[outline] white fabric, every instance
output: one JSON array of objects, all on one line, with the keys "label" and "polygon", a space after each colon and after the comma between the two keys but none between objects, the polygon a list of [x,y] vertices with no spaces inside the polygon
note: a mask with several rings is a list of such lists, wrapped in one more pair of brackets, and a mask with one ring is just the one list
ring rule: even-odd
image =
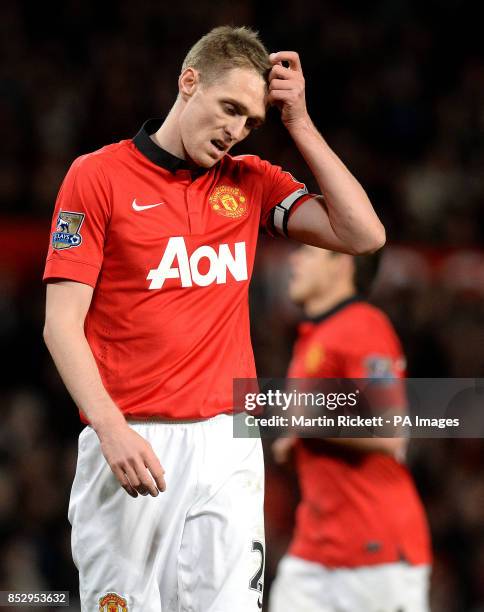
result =
[{"label": "white fabric", "polygon": [[146,496],[130,497],[118,483],[102,454],[96,433],[88,426],[80,433],[78,462],[69,505],[69,519],[72,525],[72,549],[74,562],[79,569],[81,612],[99,611],[99,599],[112,591],[127,600],[127,612],[244,612],[257,609],[262,593],[248,587],[263,562],[260,551],[253,551],[253,541],[264,542],[263,511],[264,472],[261,439],[233,439],[232,416],[220,415],[212,419],[188,424],[129,423],[135,430],[149,441],[165,470],[167,490],[156,497]]},{"label": "white fabric", "polygon": [[270,591],[269,612],[429,612],[428,595],[430,570],[428,566],[412,566],[402,562],[363,567],[331,569],[290,555],[284,557],[279,565],[276,578]]}]

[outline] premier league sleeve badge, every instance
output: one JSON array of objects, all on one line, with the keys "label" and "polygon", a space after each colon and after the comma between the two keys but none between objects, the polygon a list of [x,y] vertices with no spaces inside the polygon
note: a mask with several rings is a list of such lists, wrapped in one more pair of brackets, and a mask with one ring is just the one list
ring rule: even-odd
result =
[{"label": "premier league sleeve badge", "polygon": [[56,224],[55,230],[52,235],[52,244],[53,248],[58,250],[71,248],[79,246],[82,241],[80,230],[85,217],[84,213],[64,211],[60,210]]}]

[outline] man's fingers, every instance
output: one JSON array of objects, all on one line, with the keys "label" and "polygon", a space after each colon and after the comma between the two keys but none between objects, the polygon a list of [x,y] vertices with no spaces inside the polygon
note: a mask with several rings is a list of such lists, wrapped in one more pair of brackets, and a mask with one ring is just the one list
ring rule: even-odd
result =
[{"label": "man's fingers", "polygon": [[144,465],[139,465],[134,468],[128,465],[123,468],[120,468],[114,473],[123,487],[131,496],[136,497],[140,494],[144,496],[149,494],[155,498],[159,493],[159,490],[164,491],[166,487],[163,476],[163,471],[158,476],[158,481],[153,480],[149,472]]},{"label": "man's fingers", "polygon": [[[156,497],[159,493],[155,483],[148,470],[147,470],[144,462],[138,462],[134,467],[134,471],[136,475],[137,481],[135,485],[131,480],[131,483],[141,495],[146,495],[150,494],[151,496]],[[128,473],[128,477],[131,479]]]},{"label": "man's fingers", "polygon": [[126,491],[128,494],[134,498],[138,497],[138,492],[134,489],[133,489],[129,483],[125,484],[122,484],[122,486]]},{"label": "man's fingers", "polygon": [[146,492],[144,494],[149,494],[154,497],[158,496],[159,492],[157,486],[148,471],[146,471],[146,481],[144,478],[142,485],[145,489]]},{"label": "man's fingers", "polygon": [[[136,432],[128,429],[129,435],[115,458],[110,457],[110,450],[109,439],[103,452],[114,474],[123,488],[132,496],[137,497],[139,493],[144,496],[149,495],[155,497],[167,488],[164,478],[164,470],[150,444]],[[130,446],[130,451],[125,451]]]},{"label": "man's fingers", "polygon": [[269,88],[271,92],[275,90],[290,90],[294,89],[294,85],[291,81],[279,79],[273,79],[270,84],[270,88]]},{"label": "man's fingers", "polygon": [[268,100],[269,104],[272,104],[278,102],[286,102],[287,100],[287,90],[271,90],[268,96]]},{"label": "man's fingers", "polygon": [[277,64],[271,70],[269,74],[269,82],[275,79],[285,79],[289,80],[294,78],[296,76],[292,70],[281,65]]},{"label": "man's fingers", "polygon": [[154,480],[159,491],[162,492],[166,490],[166,483],[164,477],[165,472],[163,468],[155,455],[151,458],[147,458],[145,462],[145,466],[149,471]]},{"label": "man's fingers", "polygon": [[154,472],[150,470],[157,486],[160,492],[164,492],[166,489],[166,482],[164,476],[164,471],[158,472]]},{"label": "man's fingers", "polygon": [[293,51],[279,51],[281,52],[271,53],[269,56],[271,63],[276,64],[280,62],[287,61],[289,64],[289,68],[293,70],[302,70],[300,59],[298,53]]},{"label": "man's fingers", "polygon": [[137,491],[133,488],[128,479],[125,473],[119,468],[114,470],[114,474],[123,488],[124,488],[129,495],[135,498],[138,496]]},{"label": "man's fingers", "polygon": [[132,488],[142,495],[147,495],[147,484],[149,483],[143,481],[140,472],[141,470],[136,466],[132,466],[127,464],[121,469],[123,469],[127,477]]}]

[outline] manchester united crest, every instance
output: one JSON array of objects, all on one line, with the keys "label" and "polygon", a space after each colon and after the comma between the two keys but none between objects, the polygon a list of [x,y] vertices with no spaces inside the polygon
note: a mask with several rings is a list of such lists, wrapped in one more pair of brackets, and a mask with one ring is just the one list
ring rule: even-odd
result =
[{"label": "manchester united crest", "polygon": [[305,365],[308,375],[312,375],[316,374],[322,363],[324,359],[324,351],[322,347],[318,344],[314,344],[309,347],[305,356]]},{"label": "manchester united crest", "polygon": [[248,207],[248,203],[245,195],[239,188],[225,185],[220,185],[215,188],[209,199],[210,206],[217,214],[232,218],[238,218],[247,214]]},{"label": "manchester united crest", "polygon": [[126,599],[122,598],[122,597],[115,593],[108,593],[99,599],[99,612],[128,612],[128,609]]}]

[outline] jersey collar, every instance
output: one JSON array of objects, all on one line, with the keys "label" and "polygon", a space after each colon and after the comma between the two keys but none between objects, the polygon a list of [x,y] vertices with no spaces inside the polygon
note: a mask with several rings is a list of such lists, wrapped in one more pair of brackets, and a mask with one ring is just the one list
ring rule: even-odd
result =
[{"label": "jersey collar", "polygon": [[316,316],[312,317],[308,317],[305,321],[309,323],[316,324],[320,323],[325,320],[329,318],[338,312],[350,305],[354,303],[363,301],[362,296],[354,295],[350,297],[343,300],[328,310]]},{"label": "jersey collar", "polygon": [[158,130],[164,120],[160,119],[149,119],[143,125],[139,131],[133,139],[133,142],[138,150],[153,163],[174,173],[178,170],[186,169],[190,169],[187,160],[181,159],[175,156],[162,148],[153,141],[150,136]]}]

